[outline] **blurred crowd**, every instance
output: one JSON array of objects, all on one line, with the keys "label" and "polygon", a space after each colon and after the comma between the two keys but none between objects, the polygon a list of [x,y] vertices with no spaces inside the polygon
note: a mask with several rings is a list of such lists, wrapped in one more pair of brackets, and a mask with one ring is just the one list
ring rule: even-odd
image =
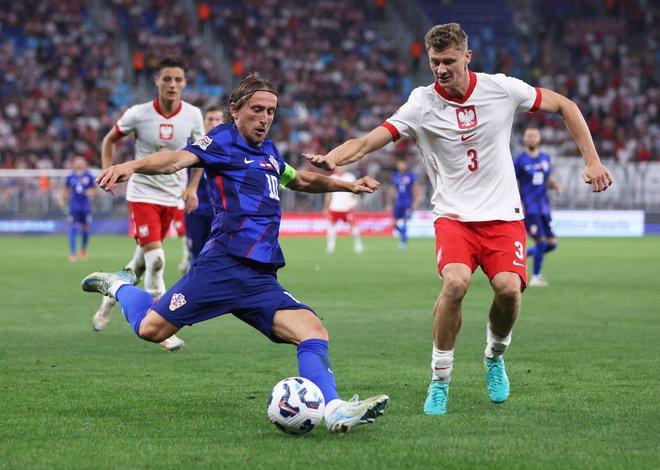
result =
[{"label": "blurred crowd", "polygon": [[[233,82],[255,70],[280,87],[280,109],[271,136],[293,166],[304,166],[301,153],[324,153],[349,137],[361,135],[384,121],[405,101],[412,87],[411,57],[401,57],[391,39],[378,34],[375,21],[384,14],[374,9],[372,0],[319,0],[311,3],[288,0],[241,0],[217,2],[204,1],[173,3],[162,0],[113,0],[109,3],[78,0],[56,1],[52,0],[0,0],[0,151],[0,168],[64,168],[75,154],[86,156],[92,165],[100,165],[100,140],[133,100],[129,92],[140,81],[150,91],[155,63],[165,54],[181,54],[189,62],[189,85],[184,99],[200,106],[223,102],[233,83],[223,83],[212,44],[220,44],[231,68]],[[512,12],[514,31],[504,40],[486,44],[475,36],[476,45],[495,49],[480,51],[475,64],[479,71],[508,73],[539,86],[555,89],[577,101],[586,116],[602,157],[613,156],[620,162],[658,160],[660,156],[657,7],[649,0],[608,0],[596,1],[540,0],[533,2],[511,1],[522,4]],[[368,173],[388,180],[395,157],[413,153],[412,144],[403,142],[362,161],[356,173]],[[560,119],[537,115],[545,140],[560,155],[578,155]],[[133,152],[129,138],[118,157],[129,159]],[[443,1],[444,11],[450,11],[452,1]],[[529,119],[520,119],[518,131]]]}]

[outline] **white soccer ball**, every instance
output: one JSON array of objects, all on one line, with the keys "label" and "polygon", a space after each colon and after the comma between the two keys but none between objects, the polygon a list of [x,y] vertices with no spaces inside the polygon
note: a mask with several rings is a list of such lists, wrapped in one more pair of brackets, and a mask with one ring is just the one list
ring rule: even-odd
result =
[{"label": "white soccer ball", "polygon": [[322,421],[325,404],[322,393],[316,384],[307,379],[300,377],[290,377],[282,380],[275,385],[270,395],[268,403],[268,416],[275,426],[286,433],[300,435],[310,431]]}]

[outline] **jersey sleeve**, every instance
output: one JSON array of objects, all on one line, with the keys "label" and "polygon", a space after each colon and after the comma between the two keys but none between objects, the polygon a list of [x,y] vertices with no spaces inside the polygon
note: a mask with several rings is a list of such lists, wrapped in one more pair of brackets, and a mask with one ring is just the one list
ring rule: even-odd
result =
[{"label": "jersey sleeve", "polygon": [[501,79],[516,107],[518,111],[523,111],[534,112],[538,110],[541,103],[542,95],[540,89],[533,87],[519,79],[498,74],[498,78]]},{"label": "jersey sleeve", "polygon": [[417,88],[411,94],[407,102],[402,105],[395,113],[382,124],[392,135],[393,141],[397,141],[403,136],[410,138],[415,138],[415,132],[421,112],[421,108],[420,95]]},{"label": "jersey sleeve", "polygon": [[124,112],[124,113],[115,124],[116,131],[117,130],[124,135],[129,134],[134,131],[137,123],[137,106],[132,106]]},{"label": "jersey sleeve", "polygon": [[222,166],[228,163],[230,159],[230,149],[221,143],[220,132],[204,135],[193,142],[188,144],[183,150],[189,151],[199,157],[202,162],[200,166],[207,167],[215,167]]}]

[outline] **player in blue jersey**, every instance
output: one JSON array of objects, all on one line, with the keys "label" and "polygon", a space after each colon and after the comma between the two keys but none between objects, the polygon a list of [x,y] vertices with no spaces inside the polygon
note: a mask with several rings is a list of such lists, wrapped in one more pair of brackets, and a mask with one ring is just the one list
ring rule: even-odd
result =
[{"label": "player in blue jersey", "polygon": [[407,225],[413,211],[417,209],[419,198],[419,188],[415,174],[409,170],[408,162],[404,159],[398,159],[396,162],[396,171],[392,178],[393,193],[391,202],[393,222],[393,228],[398,232],[400,241],[399,246],[400,251],[404,250],[408,240]]},{"label": "player in blue jersey", "polygon": [[82,156],[75,156],[72,163],[73,171],[66,178],[60,200],[60,206],[64,208],[68,206],[69,238],[70,256],[69,258],[71,262],[76,262],[78,258],[77,244],[78,232],[80,232],[81,237],[80,260],[87,260],[87,249],[89,238],[89,232],[92,216],[90,198],[96,191],[95,178],[88,170],[87,160]]},{"label": "player in blue jersey", "polygon": [[515,170],[525,214],[525,223],[528,234],[535,240],[535,245],[528,249],[527,256],[533,256],[533,276],[529,283],[529,287],[546,287],[547,283],[541,273],[545,254],[557,248],[557,239],[553,231],[549,200],[547,190],[552,188],[560,195],[561,189],[559,184],[551,175],[550,155],[540,151],[541,136],[538,127],[530,126],[524,131],[523,142],[525,149],[514,161]]},{"label": "player in blue jersey", "polygon": [[[188,248],[190,252],[190,262],[194,261],[200,254],[211,232],[212,224],[214,217],[213,209],[210,198],[210,190],[208,186],[209,183],[205,173],[197,173],[200,178],[197,191],[194,195],[198,202],[197,209],[184,215]],[[210,106],[204,112],[204,122],[205,132],[209,133],[213,129],[224,121],[222,109],[218,106]],[[186,193],[183,197],[187,200],[190,196]],[[189,174],[189,178],[195,178],[195,174]],[[189,266],[182,273],[188,272]]]},{"label": "player in blue jersey", "polygon": [[345,432],[358,425],[370,422],[383,413],[390,399],[385,394],[362,400],[343,401],[339,397],[328,355],[328,332],[310,307],[300,302],[279,284],[276,271],[286,263],[278,240],[281,215],[280,187],[314,193],[337,191],[371,194],[380,184],[367,176],[351,183],[330,178],[311,172],[297,172],[286,163],[271,140],[266,139],[278,106],[277,89],[255,73],[242,80],[231,94],[228,121],[180,151],[157,152],[141,159],[110,167],[98,175],[97,184],[107,191],[112,191],[118,182],[125,181],[134,174],[170,174],[187,167],[203,166],[210,182],[211,198],[215,213],[211,235],[200,255],[192,264],[190,271],[164,294],[156,304],[147,292],[134,286],[136,276],[129,270],[112,273],[92,273],[82,281],[83,290],[111,296],[118,300],[127,319],[139,337],[148,341],[159,342],[175,333],[182,327],[230,313],[257,329],[275,342],[297,345],[299,373],[319,386],[326,401],[324,415],[328,429],[334,432]]}]

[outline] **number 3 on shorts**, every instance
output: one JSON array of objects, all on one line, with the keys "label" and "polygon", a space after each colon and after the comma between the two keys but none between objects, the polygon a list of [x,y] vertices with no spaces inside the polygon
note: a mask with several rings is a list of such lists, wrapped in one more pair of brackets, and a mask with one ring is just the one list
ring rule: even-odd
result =
[{"label": "number 3 on shorts", "polygon": [[516,246],[515,254],[518,259],[523,260],[524,258],[524,245],[520,241],[516,241],[515,243],[514,241],[515,248]]}]

